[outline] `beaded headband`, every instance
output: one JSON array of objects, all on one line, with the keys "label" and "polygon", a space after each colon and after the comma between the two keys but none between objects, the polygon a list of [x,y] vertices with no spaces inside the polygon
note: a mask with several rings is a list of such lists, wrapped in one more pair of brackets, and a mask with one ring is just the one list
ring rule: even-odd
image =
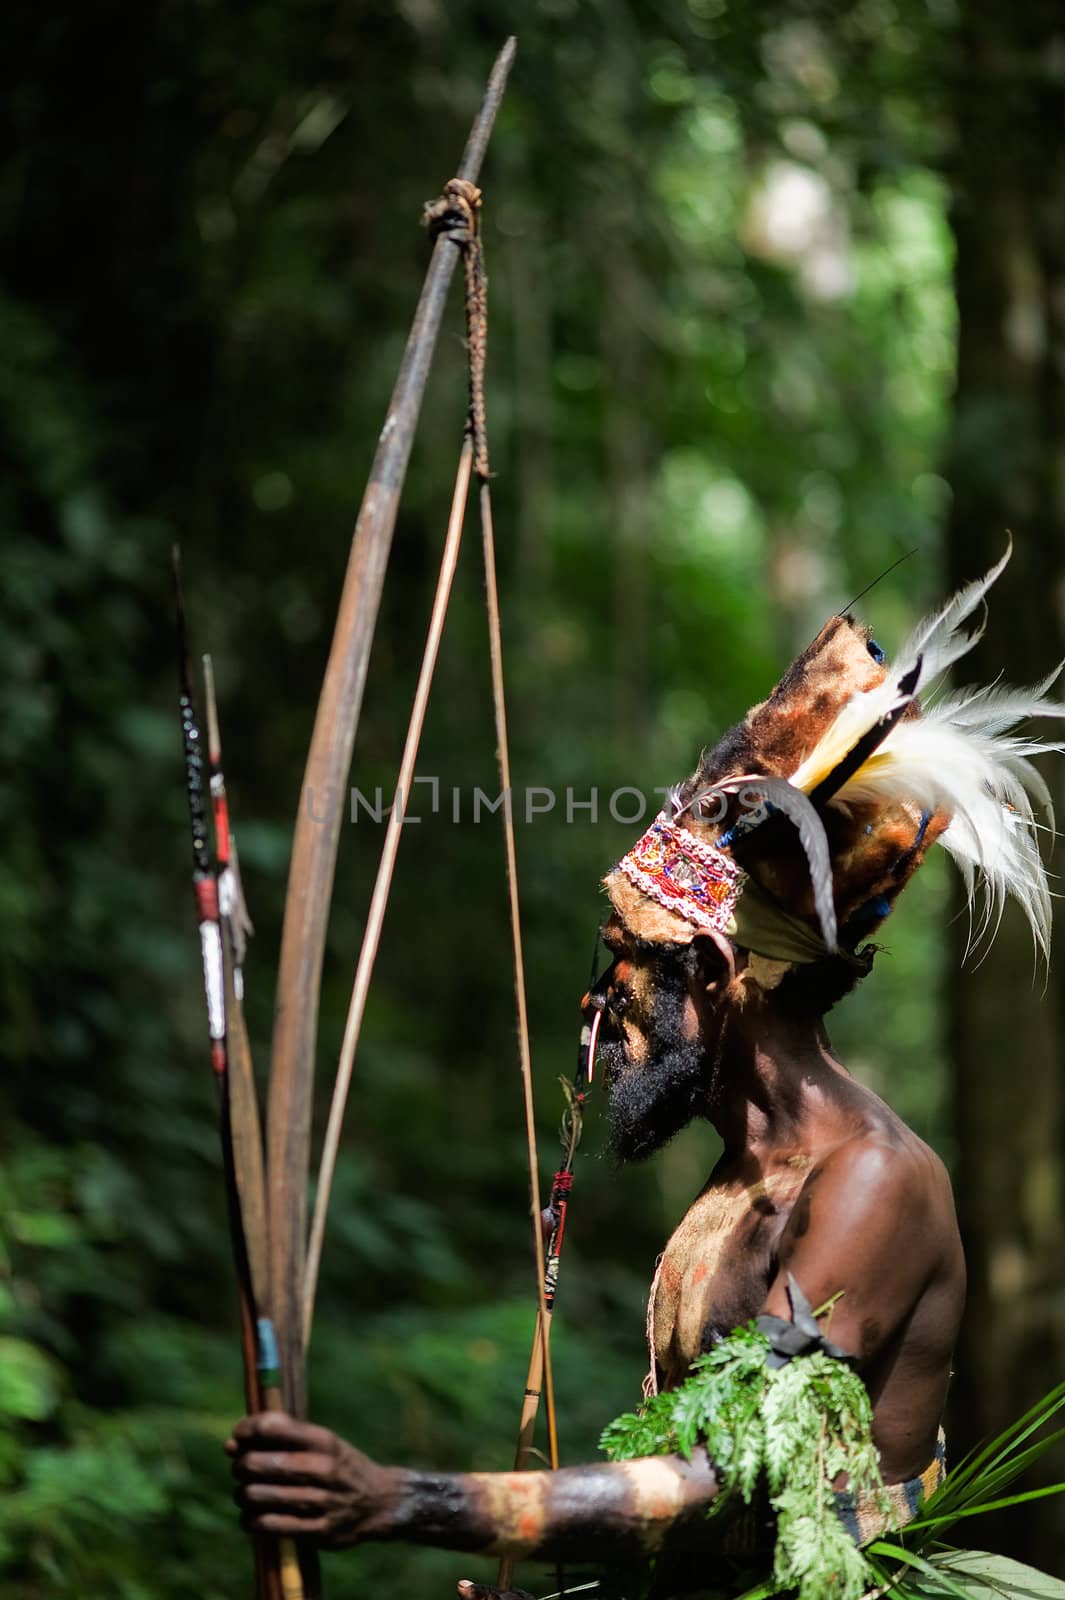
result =
[{"label": "beaded headband", "polygon": [[616,867],[641,892],[696,927],[723,934],[735,932],[734,910],[748,876],[731,857],[671,822],[662,812]]}]

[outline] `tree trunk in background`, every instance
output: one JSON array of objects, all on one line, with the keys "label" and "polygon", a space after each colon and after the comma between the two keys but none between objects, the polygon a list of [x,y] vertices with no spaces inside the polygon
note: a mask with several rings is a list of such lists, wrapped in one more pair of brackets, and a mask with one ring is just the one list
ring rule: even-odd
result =
[{"label": "tree trunk in background", "polygon": [[[1013,560],[991,598],[989,632],[966,663],[965,680],[1033,683],[1065,654],[1065,17],[1055,0],[1000,7],[970,2],[963,7],[955,98],[957,137],[953,221],[957,245],[956,279],[960,317],[959,369],[950,475],[955,497],[949,540],[950,578],[955,585],[987,569],[1002,552],[1007,527],[1016,539]],[[951,1047],[958,1149],[957,1192],[970,1273],[969,1303],[952,1399],[952,1459],[980,1435],[1001,1426],[1062,1377],[1065,1364],[1062,1201],[1065,1125],[1061,1054],[1065,943],[1060,936],[1045,996],[1024,919],[1010,909],[988,959],[960,968],[968,929],[964,914],[951,923]],[[1057,1573],[1065,1569],[1065,1521],[1059,1500],[1053,1498],[1021,1508],[985,1535]],[[969,1526],[966,1539],[979,1545],[985,1531]],[[1061,768],[1050,779],[1061,793]]]},{"label": "tree trunk in background", "polygon": [[649,628],[646,571],[650,541],[650,472],[645,414],[646,340],[638,321],[639,291],[638,270],[625,239],[618,234],[604,251],[603,353],[606,384],[605,430],[608,502],[610,525],[610,590],[613,646],[614,724],[619,734],[637,737],[648,721]]}]

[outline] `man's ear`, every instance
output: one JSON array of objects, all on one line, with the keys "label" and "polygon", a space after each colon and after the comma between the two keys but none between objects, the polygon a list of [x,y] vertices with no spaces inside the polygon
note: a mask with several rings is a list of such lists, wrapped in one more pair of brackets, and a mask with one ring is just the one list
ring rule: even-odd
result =
[{"label": "man's ear", "polygon": [[711,992],[717,989],[724,989],[736,974],[736,954],[729,940],[723,935],[696,933],[690,945],[694,960],[694,974],[700,987]]}]

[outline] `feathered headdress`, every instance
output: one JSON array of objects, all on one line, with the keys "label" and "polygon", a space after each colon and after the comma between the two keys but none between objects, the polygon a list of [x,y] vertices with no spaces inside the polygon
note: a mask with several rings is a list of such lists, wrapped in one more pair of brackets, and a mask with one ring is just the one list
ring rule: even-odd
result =
[{"label": "feathered headdress", "polygon": [[831,619],[770,695],[701,760],[695,775],[670,792],[666,808],[604,881],[611,899],[632,932],[653,940],[688,941],[698,932],[786,962],[812,962],[831,952],[846,957],[880,924],[933,841],[941,843],[961,867],[971,908],[982,899],[975,939],[995,933],[1007,895],[1019,900],[1039,949],[1047,955],[1052,911],[1033,805],[1041,807],[1053,834],[1051,795],[1032,758],[1065,745],[1032,737],[1021,726],[1034,717],[1065,717],[1065,705],[1047,697],[1062,668],[1029,690],[994,685],[948,692],[935,690],[944,673],[976,644],[985,622],[966,629],[1009,559],[1009,548],[999,563],[919,624],[889,668],[879,647],[849,615]]}]

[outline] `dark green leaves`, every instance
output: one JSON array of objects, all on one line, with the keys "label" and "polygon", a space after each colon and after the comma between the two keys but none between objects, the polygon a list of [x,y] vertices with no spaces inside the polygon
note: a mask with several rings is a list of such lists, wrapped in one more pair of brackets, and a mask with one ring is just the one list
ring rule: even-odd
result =
[{"label": "dark green leaves", "polygon": [[774,1369],[768,1366],[769,1340],[752,1325],[736,1331],[695,1363],[690,1377],[680,1388],[651,1398],[642,1412],[619,1418],[603,1432],[602,1446],[614,1461],[677,1451],[689,1457],[697,1444],[704,1444],[725,1484],[710,1514],[715,1515],[734,1493],[749,1503],[762,1480],[778,1520],[773,1579],[777,1587],[797,1590],[801,1600],[858,1600],[870,1586],[870,1568],[838,1517],[832,1483],[840,1472],[848,1473],[852,1494],[876,1495],[882,1485],[871,1435],[871,1409],[863,1382],[849,1367],[819,1351]]}]

